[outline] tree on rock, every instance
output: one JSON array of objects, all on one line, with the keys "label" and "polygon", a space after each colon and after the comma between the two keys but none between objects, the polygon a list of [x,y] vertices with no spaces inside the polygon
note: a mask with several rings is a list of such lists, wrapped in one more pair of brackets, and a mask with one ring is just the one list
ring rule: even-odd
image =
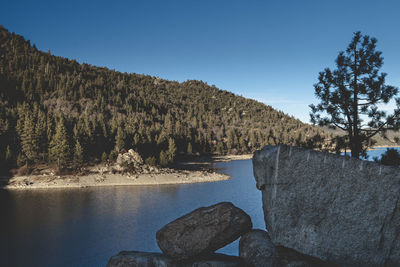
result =
[{"label": "tree on rock", "polygon": [[360,32],[355,32],[352,40],[345,52],[340,52],[336,60],[336,69],[332,71],[328,68],[319,73],[319,82],[314,85],[316,97],[322,101],[316,105],[310,105],[311,111],[310,115],[312,123],[330,127],[341,129],[347,133],[343,138],[347,140],[350,147],[352,157],[358,158],[366,155],[365,151],[368,146],[368,142],[374,135],[381,133],[384,137],[386,131],[390,129],[398,129],[400,125],[400,98],[395,98],[397,106],[392,114],[387,114],[387,112],[378,109],[378,104],[387,104],[398,92],[398,88],[393,86],[385,85],[385,81],[386,73],[378,73],[383,63],[383,58],[380,51],[375,51],[377,40],[368,36],[362,36]]},{"label": "tree on rock", "polygon": [[66,166],[66,165],[70,158],[70,148],[68,142],[67,129],[66,131],[65,123],[63,117],[61,117],[56,126],[56,130],[54,135],[50,143],[49,153],[50,159],[52,162],[56,163],[58,168],[60,169]]}]

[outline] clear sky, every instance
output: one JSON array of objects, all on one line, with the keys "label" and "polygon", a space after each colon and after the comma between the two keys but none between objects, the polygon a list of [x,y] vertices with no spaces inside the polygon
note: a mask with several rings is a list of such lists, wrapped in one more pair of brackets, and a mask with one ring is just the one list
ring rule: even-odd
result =
[{"label": "clear sky", "polygon": [[99,66],[103,66],[120,71],[148,74],[171,80],[184,81],[190,79],[197,79],[246,97],[258,100],[304,121],[309,122],[309,104],[316,103],[313,84],[317,82],[318,73],[326,67],[332,67],[338,52],[345,49],[352,38],[353,32],[358,31],[378,39],[378,50],[382,51],[385,59],[382,71],[387,73],[387,84],[400,86],[400,1],[350,1],[304,1],[300,0],[286,1],[185,0],[181,1],[154,0],[144,1],[31,1],[6,0],[1,3],[0,24],[12,31],[22,35],[44,51],[50,50],[52,54]]}]

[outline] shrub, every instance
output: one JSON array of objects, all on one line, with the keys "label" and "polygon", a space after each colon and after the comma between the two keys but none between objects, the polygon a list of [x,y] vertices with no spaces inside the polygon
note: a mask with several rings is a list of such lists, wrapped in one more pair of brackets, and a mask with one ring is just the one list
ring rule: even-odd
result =
[{"label": "shrub", "polygon": [[399,166],[400,164],[400,154],[398,150],[393,148],[388,148],[384,154],[382,154],[380,159],[376,160],[378,162],[385,165],[394,166]]}]

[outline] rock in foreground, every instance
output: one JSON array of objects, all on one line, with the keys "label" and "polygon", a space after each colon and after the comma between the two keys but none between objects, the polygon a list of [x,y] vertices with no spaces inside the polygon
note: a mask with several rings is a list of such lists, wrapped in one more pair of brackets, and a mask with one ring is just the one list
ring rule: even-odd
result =
[{"label": "rock in foreground", "polygon": [[249,232],[242,236],[239,243],[239,255],[249,266],[264,267],[277,267],[277,255],[275,247],[266,231],[256,229]]},{"label": "rock in foreground", "polygon": [[213,253],[207,256],[183,262],[178,262],[174,261],[170,258],[162,254],[158,253],[143,252],[133,251],[124,251],[112,257],[107,264],[107,267],[175,267],[240,267],[244,266],[244,262],[238,257],[225,255],[218,253]]},{"label": "rock in foreground", "polygon": [[107,263],[107,267],[127,267],[131,266],[134,267],[138,266],[143,267],[149,266],[150,267],[171,267],[176,266],[172,260],[164,255],[159,253],[142,252],[134,251],[123,251],[118,254],[110,258],[109,262]]},{"label": "rock in foreground", "polygon": [[311,256],[300,253],[299,252],[292,249],[281,246],[277,246],[276,251],[278,259],[278,266],[281,267],[322,267],[320,266],[327,267],[338,267],[338,265],[333,264]]},{"label": "rock in foreground", "polygon": [[253,159],[253,168],[258,190],[262,190],[264,215],[267,228],[272,241],[277,244],[292,248],[302,253],[310,255],[344,266],[400,266],[400,169],[395,167],[383,166],[377,163],[348,158],[337,155],[280,145],[275,147],[269,146],[255,153]]},{"label": "rock in foreground", "polygon": [[206,255],[232,242],[238,238],[243,234],[251,230],[252,226],[250,217],[242,210],[236,207],[231,202],[223,202],[212,206],[199,208],[179,218],[165,226],[157,232],[156,237],[158,245],[165,255],[178,260],[183,260],[202,255]]}]

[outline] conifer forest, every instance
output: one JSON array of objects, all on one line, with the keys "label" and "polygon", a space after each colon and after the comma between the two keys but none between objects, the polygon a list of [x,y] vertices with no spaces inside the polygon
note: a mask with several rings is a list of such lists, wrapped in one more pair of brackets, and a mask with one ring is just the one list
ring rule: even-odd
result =
[{"label": "conifer forest", "polygon": [[202,81],[190,80],[181,83],[141,74],[123,73],[103,67],[98,67],[57,56],[39,50],[22,36],[12,33],[0,26],[0,162],[2,172],[25,165],[49,164],[63,168],[74,168],[94,162],[115,160],[120,151],[132,148],[140,154],[147,164],[166,166],[173,164],[175,160],[193,155],[230,154],[241,154],[250,153],[266,145],[274,145],[279,143],[302,146],[315,146],[320,141],[333,136],[319,128],[304,123],[264,104],[217,88]]}]

